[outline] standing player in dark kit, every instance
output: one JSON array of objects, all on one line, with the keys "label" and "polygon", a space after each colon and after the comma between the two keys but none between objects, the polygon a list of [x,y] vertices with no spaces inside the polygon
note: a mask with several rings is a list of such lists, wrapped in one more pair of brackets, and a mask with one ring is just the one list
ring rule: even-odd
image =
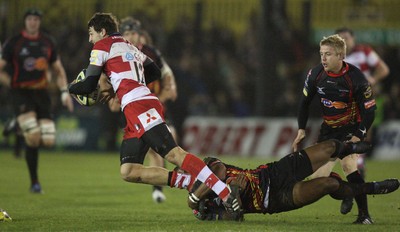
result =
[{"label": "standing player in dark kit", "polygon": [[196,195],[199,200],[197,204],[189,202],[189,207],[193,209],[194,216],[201,220],[243,220],[243,214],[258,213],[271,214],[294,210],[313,203],[317,201],[328,194],[335,199],[342,199],[362,194],[385,194],[398,190],[400,183],[398,179],[389,179],[379,182],[362,183],[358,184],[345,182],[337,175],[333,174],[328,177],[322,177],[304,181],[302,180],[317,170],[332,158],[338,158],[342,159],[347,155],[354,153],[364,152],[370,148],[369,144],[365,142],[353,143],[345,143],[332,139],[314,145],[297,152],[292,153],[275,162],[261,165],[254,169],[245,169],[224,163],[219,159],[208,157],[204,160],[213,172],[217,174],[220,179],[225,181],[230,184],[239,186],[242,212],[238,217],[232,218],[221,205],[219,199],[204,185],[196,181],[190,190],[190,194]]},{"label": "standing player in dark kit", "polygon": [[[376,113],[377,117],[369,130],[367,134],[366,139],[373,142],[373,137],[374,129],[382,120],[384,109],[382,102],[383,97],[379,97],[379,93],[382,91],[380,86],[383,80],[389,75],[390,71],[388,66],[372,47],[366,44],[357,44],[354,32],[350,29],[345,27],[343,28],[339,28],[334,32],[345,40],[346,44],[346,56],[345,61],[354,65],[361,70],[371,85],[376,99],[378,108]],[[346,199],[342,202],[341,211],[342,214],[346,214],[350,212],[353,204],[353,199]],[[360,154],[358,161],[358,169],[363,178],[365,178],[365,154]]]},{"label": "standing player in dark kit", "polygon": [[21,33],[9,39],[4,45],[2,57],[0,60],[0,70],[4,71],[7,65],[9,71],[7,74],[10,84],[13,103],[18,124],[24,136],[26,145],[26,153],[25,155],[31,179],[31,192],[36,193],[41,193],[42,191],[38,176],[38,150],[40,146],[49,147],[53,146],[55,142],[55,138],[56,128],[50,112],[50,97],[47,91],[50,76],[49,69],[52,68],[53,72],[57,77],[57,85],[61,92],[61,98],[63,105],[67,107],[69,111],[73,111],[73,103],[67,89],[67,80],[64,68],[58,55],[53,38],[49,35],[40,31],[40,27],[42,16],[41,10],[33,9],[28,9],[24,15],[24,19],[25,27]]},{"label": "standing player in dark kit", "polygon": [[164,120],[162,105],[157,97],[145,85],[161,77],[161,72],[154,62],[121,36],[118,30],[117,18],[109,13],[95,13],[88,23],[89,41],[94,44],[91,53],[89,65],[86,70],[86,77],[83,81],[70,83],[69,88],[70,94],[88,94],[94,91],[98,86],[101,74],[104,72],[112,85],[111,91],[115,92],[121,104],[121,109],[124,113],[127,123],[120,152],[121,165],[120,169],[121,177],[128,182],[156,185],[168,185],[175,186],[175,181],[179,180],[180,174],[175,171],[170,172],[164,168],[158,167],[145,167],[143,163],[146,153],[150,147],[167,160],[188,172],[194,177],[207,184],[223,201],[224,206],[234,215],[238,214],[237,197],[238,188],[231,188],[224,183],[196,156],[187,152],[176,144]]},{"label": "standing player in dark kit", "polygon": [[[293,143],[293,148],[296,152],[299,145],[306,135],[305,130],[308,118],[309,106],[313,98],[317,94],[320,102],[323,118],[318,142],[330,139],[337,139],[341,141],[349,141],[353,142],[362,141],[365,137],[374,119],[376,106],[371,87],[364,75],[358,68],[344,61],[346,53],[346,45],[344,40],[338,35],[334,35],[323,38],[320,43],[320,50],[321,64],[310,70],[306,78],[300,105],[298,117],[298,134]],[[364,180],[358,171],[357,166],[357,162],[358,154],[353,154],[340,161],[347,178],[350,183],[364,183]],[[369,214],[367,202],[367,196],[364,194],[355,197],[359,210],[358,217],[355,223],[360,224],[372,224],[373,222]],[[318,170],[312,177],[328,176],[335,164],[336,160],[330,162]]]}]

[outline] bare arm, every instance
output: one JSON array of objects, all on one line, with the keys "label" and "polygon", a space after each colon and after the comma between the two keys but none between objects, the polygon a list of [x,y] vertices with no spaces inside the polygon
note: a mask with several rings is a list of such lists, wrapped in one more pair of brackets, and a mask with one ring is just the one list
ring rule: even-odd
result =
[{"label": "bare arm", "polygon": [[379,61],[377,65],[374,69],[373,73],[369,76],[366,77],[369,82],[373,85],[380,82],[388,76],[390,72],[390,70],[387,64],[380,58],[378,54],[377,54],[373,51],[376,55],[378,57]]},{"label": "bare arm", "polygon": [[174,101],[177,99],[177,88],[174,75],[171,69],[167,63],[164,59],[162,59],[163,65],[162,70],[161,68],[162,82],[162,89],[158,97],[159,97],[160,101],[164,103],[165,102],[169,100]]},{"label": "bare arm", "polygon": [[5,67],[7,63],[4,59],[0,59],[0,84],[1,84],[5,86],[10,87],[11,83],[11,79],[9,75],[4,71],[4,67]]},{"label": "bare arm", "polygon": [[61,92],[61,100],[63,105],[66,106],[69,111],[72,112],[74,107],[73,104],[72,99],[68,92],[68,86],[67,79],[64,67],[63,66],[60,59],[58,59],[52,64],[53,72],[54,70],[54,74],[57,78],[56,82],[58,87]]},{"label": "bare arm", "polygon": [[[211,170],[219,179],[224,180],[226,177],[226,169],[225,165],[221,162],[220,162],[213,164],[210,168]],[[193,192],[193,193],[199,200],[204,199],[211,193],[212,193],[212,190],[203,183],[201,183],[198,188],[196,188]],[[194,203],[188,199],[188,206],[193,209],[197,209],[198,208],[198,204]],[[194,187],[196,184],[195,182]]]},{"label": "bare arm", "polygon": [[380,60],[380,61],[375,69],[374,74],[373,72],[372,78],[376,81],[374,82],[379,82],[388,76],[390,72],[388,65],[381,59]]},{"label": "bare arm", "polygon": [[[110,82],[109,81],[108,76],[107,78],[106,74],[102,73],[99,80],[100,92],[100,97],[101,95],[100,102],[104,103],[108,103],[113,100],[116,96],[116,95]],[[111,111],[115,112],[111,107]],[[118,110],[116,111],[119,111],[119,107],[118,105]]]}]

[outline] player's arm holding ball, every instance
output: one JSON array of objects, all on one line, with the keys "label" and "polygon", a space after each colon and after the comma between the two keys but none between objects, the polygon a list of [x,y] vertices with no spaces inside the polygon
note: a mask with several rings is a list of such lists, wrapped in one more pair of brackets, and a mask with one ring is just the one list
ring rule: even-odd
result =
[{"label": "player's arm holding ball", "polygon": [[75,81],[69,84],[68,89],[70,93],[70,94],[81,95],[89,94],[96,90],[97,87],[99,82],[100,77],[102,73],[102,68],[101,66],[89,65],[87,69],[86,70],[85,77],[83,80],[79,81]]}]

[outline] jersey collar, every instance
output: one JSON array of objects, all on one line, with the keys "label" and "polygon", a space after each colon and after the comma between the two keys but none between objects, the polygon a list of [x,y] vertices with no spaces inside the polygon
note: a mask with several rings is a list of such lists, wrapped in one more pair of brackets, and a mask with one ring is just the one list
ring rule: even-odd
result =
[{"label": "jersey collar", "polygon": [[38,32],[38,34],[33,36],[28,34],[25,30],[22,30],[21,34],[24,35],[22,36],[28,39],[38,39],[40,35],[40,32]]},{"label": "jersey collar", "polygon": [[349,65],[345,62],[343,62],[344,66],[343,66],[341,71],[339,73],[327,72],[326,72],[328,76],[333,77],[339,77],[343,75],[348,72],[349,68]]}]

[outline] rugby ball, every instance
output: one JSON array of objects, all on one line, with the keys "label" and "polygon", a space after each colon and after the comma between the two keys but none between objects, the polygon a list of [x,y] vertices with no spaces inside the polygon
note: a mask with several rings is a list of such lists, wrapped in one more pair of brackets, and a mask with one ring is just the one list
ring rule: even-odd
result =
[{"label": "rugby ball", "polygon": [[[78,103],[84,106],[90,106],[95,105],[98,101],[100,97],[100,91],[99,84],[94,91],[92,93],[83,95],[76,95],[76,99]],[[76,82],[78,82],[83,81],[86,77],[86,69],[83,69],[78,75],[76,78]]]},{"label": "rugby ball", "polygon": [[0,209],[0,222],[8,222],[12,221],[12,219],[6,211],[2,209]]}]

